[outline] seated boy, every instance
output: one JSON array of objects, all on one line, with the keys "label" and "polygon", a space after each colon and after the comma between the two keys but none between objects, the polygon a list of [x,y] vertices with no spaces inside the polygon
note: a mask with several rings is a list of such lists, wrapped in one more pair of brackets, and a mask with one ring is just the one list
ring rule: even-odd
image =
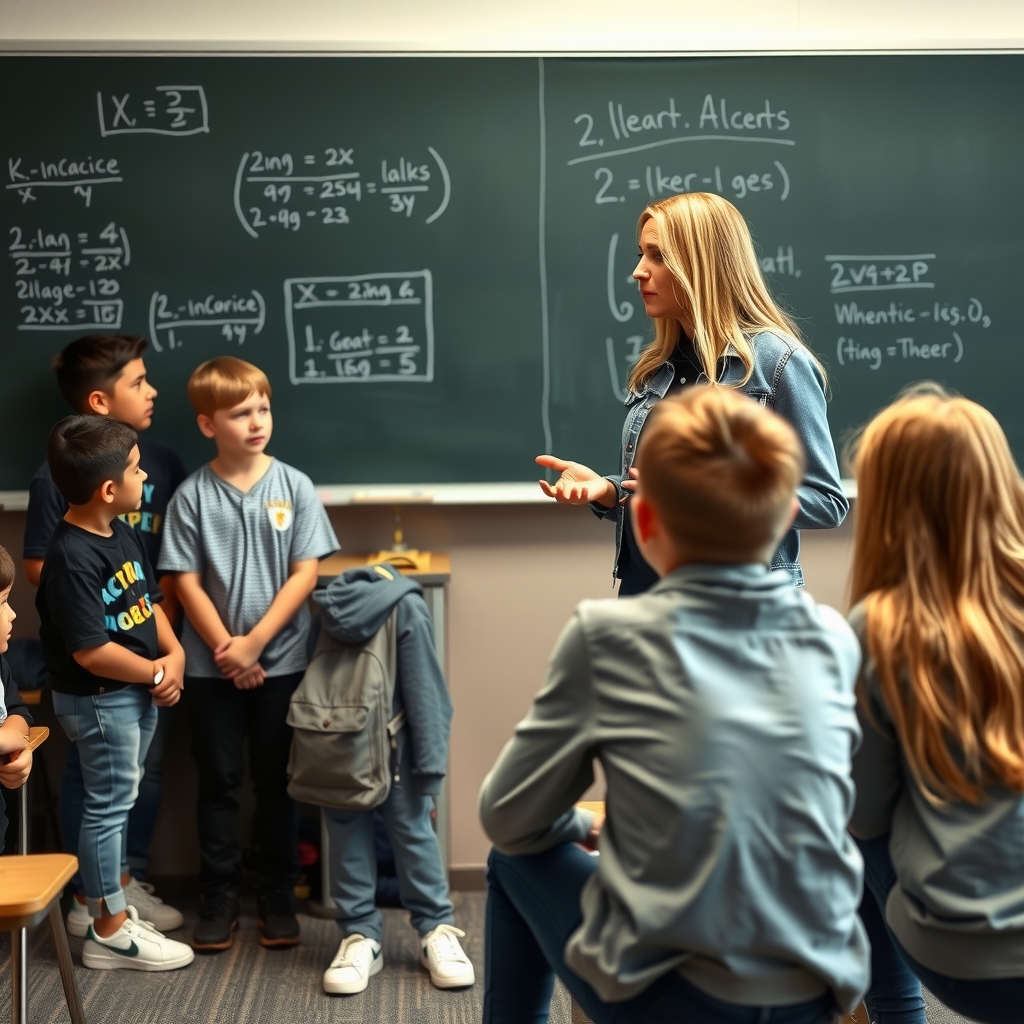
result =
[{"label": "seated boy", "polygon": [[191,948],[162,936],[126,902],[121,880],[122,836],[137,793],[147,751],[156,725],[157,707],[176,704],[183,684],[184,652],[159,604],[160,589],[138,534],[118,518],[139,508],[147,475],[141,468],[137,434],[127,423],[100,416],[71,416],[56,425],[49,436],[47,456],[52,476],[69,506],[54,532],[44,562],[36,598],[44,659],[51,676],[55,714],[79,754],[85,791],[77,853],[91,920],[83,950],[83,964],[100,969],[170,970],[192,962]]},{"label": "seated boy", "polygon": [[[75,339],[53,357],[52,366],[61,395],[75,412],[123,420],[138,432],[142,468],[148,474],[140,507],[123,518],[137,533],[153,567],[158,565],[162,523],[169,498],[186,475],[181,459],[173,449],[146,435],[152,422],[157,391],[149,380],[143,358],[148,342],[141,336],[89,335]],[[162,932],[182,927],[184,917],[137,882],[129,871],[144,879],[162,792],[162,765],[171,712],[166,708],[160,710],[136,803],[129,814],[122,865],[122,882],[128,899],[144,919],[152,921]],[[45,460],[31,480],[24,541],[24,572],[31,585],[37,585],[49,542],[68,505],[58,489]],[[61,823],[67,850],[75,854],[84,798],[82,775],[75,747],[67,759],[60,795]],[[66,920],[69,934],[85,937],[90,921],[79,879],[75,877],[75,896]],[[160,580],[161,606],[173,625],[179,617],[171,577]]]},{"label": "seated boy", "polygon": [[[14,562],[6,549],[0,545],[0,786],[10,790],[17,789],[27,781],[32,765],[32,753],[27,748],[29,726],[32,720],[27,708],[19,693],[4,655],[8,648],[15,614],[9,603],[15,572]],[[4,848],[7,823],[3,790],[0,788],[0,853]]]},{"label": "seated boy", "polygon": [[239,833],[239,793],[243,772],[243,745],[248,738],[251,776],[256,798],[253,863],[258,877],[258,914],[263,946],[291,946],[301,941],[292,892],[299,873],[297,845],[297,806],[287,794],[287,766],[292,732],[286,721],[289,700],[306,667],[310,617],[306,602],[317,581],[318,560],[339,547],[324,509],[308,477],[264,453],[272,433],[271,386],[262,370],[236,357],[218,357],[200,365],[189,379],[188,391],[201,432],[216,443],[217,457],[183,482],[167,508],[160,571],[177,573],[178,594],[186,616],[183,628],[193,752],[199,771],[198,826],[201,861],[202,915],[193,935],[193,947],[208,951],[228,949],[237,926],[242,855]]},{"label": "seated boy", "polygon": [[[595,1022],[825,1022],[853,1010],[867,985],[868,951],[856,912],[861,892],[861,861],[845,829],[852,808],[851,755],[859,736],[852,691],[860,657],[855,640],[839,613],[820,605],[766,565],[794,514],[804,462],[799,440],[783,419],[725,387],[696,387],[659,403],[643,432],[637,492],[629,505],[641,551],[662,579],[649,593],[627,599],[582,602],[556,645],[545,686],[482,786],[479,813],[495,848],[489,858],[484,1023],[545,1021],[555,972]],[[573,806],[593,780],[592,759],[600,760],[607,780],[607,823]]]}]

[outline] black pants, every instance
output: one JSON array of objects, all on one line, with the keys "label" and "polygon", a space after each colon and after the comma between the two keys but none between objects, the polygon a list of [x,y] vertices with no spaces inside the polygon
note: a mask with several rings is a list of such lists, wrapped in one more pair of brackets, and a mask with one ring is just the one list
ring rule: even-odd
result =
[{"label": "black pants", "polygon": [[292,889],[299,875],[297,844],[298,806],[287,794],[287,768],[292,732],[286,721],[289,699],[303,676],[302,672],[267,678],[261,687],[239,691],[230,680],[187,677],[185,695],[191,724],[192,752],[199,771],[197,814],[201,861],[200,884],[204,897],[239,891],[242,853],[239,831],[239,795],[243,776],[244,742],[248,738],[250,774],[257,804],[253,831],[254,861],[260,895]]}]

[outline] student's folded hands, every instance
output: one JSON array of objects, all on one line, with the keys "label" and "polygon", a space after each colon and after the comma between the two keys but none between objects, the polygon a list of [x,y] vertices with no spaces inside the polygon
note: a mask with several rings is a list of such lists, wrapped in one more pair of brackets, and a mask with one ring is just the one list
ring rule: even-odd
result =
[{"label": "student's folded hands", "polygon": [[179,647],[179,650],[163,656],[154,662],[155,672],[163,671],[163,676],[158,684],[152,687],[151,691],[153,703],[159,707],[170,707],[177,703],[180,698],[184,683],[184,652]]},{"label": "student's folded hands", "polygon": [[213,651],[214,659],[221,672],[229,678],[235,679],[252,668],[258,661],[264,646],[258,639],[249,634],[240,636],[234,636],[223,642]]}]

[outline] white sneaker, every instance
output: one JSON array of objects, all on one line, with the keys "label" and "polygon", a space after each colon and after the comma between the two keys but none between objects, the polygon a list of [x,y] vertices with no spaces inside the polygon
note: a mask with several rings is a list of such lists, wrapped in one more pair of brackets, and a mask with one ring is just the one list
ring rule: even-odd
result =
[{"label": "white sneaker", "polygon": [[434,986],[442,989],[466,987],[475,985],[475,974],[473,966],[457,939],[466,936],[463,931],[451,925],[441,924],[421,938],[421,964],[429,971],[431,980]]},{"label": "white sneaker", "polygon": [[350,934],[344,938],[330,966],[323,975],[323,987],[325,992],[331,994],[354,994],[364,991],[367,987],[369,978],[380,972],[383,967],[383,957],[381,943],[358,934]]},{"label": "white sneaker", "polygon": [[152,885],[133,878],[123,887],[126,903],[136,908],[139,918],[152,923],[159,932],[171,931],[183,927],[184,918],[181,912],[165,903],[160,897],[156,896]]},{"label": "white sneaker", "polygon": [[81,938],[87,935],[92,920],[89,914],[87,905],[81,903],[73,896],[71,906],[66,916],[66,929],[69,934]]},{"label": "white sneaker", "polygon": [[99,937],[93,927],[89,927],[83,949],[82,960],[84,966],[94,969],[108,970],[121,968],[153,972],[171,970],[185,966],[193,961],[195,953],[188,945],[165,937],[140,920],[134,907],[128,906],[128,918],[118,931],[108,938]]}]

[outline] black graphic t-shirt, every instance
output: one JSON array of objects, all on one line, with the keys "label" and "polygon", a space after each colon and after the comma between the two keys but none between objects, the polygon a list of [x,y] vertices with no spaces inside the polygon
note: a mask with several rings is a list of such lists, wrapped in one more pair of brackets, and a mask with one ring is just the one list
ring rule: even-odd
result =
[{"label": "black graphic t-shirt", "polygon": [[116,690],[129,684],[93,675],[75,661],[73,653],[114,642],[151,661],[158,656],[156,623],[152,605],[162,597],[150,562],[137,532],[116,518],[111,524],[112,536],[101,537],[61,520],[57,525],[45,557],[36,599],[44,658],[55,691],[80,696],[89,696]]},{"label": "black graphic t-shirt", "polygon": [[[138,532],[152,566],[158,565],[164,515],[171,496],[187,475],[181,459],[172,448],[141,434],[139,439],[140,465],[149,477],[143,486],[143,500],[140,509],[120,518]],[[48,464],[44,461],[30,482],[23,555],[27,559],[44,559],[55,529],[67,510],[67,502],[53,481]]]}]

